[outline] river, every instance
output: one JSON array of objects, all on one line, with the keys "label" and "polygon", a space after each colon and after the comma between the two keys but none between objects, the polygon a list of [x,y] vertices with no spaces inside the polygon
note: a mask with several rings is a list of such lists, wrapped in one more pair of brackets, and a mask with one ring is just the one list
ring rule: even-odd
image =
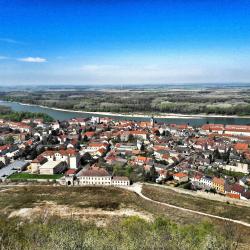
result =
[{"label": "river", "polygon": [[[35,106],[37,105],[27,105],[14,102],[10,102],[0,101],[0,105],[8,106],[12,108],[12,110],[17,111],[21,111],[38,112],[45,113],[57,120],[65,120],[70,119],[76,117],[85,117],[98,116],[95,114],[82,113],[70,111],[55,110],[50,108]],[[246,118],[224,117],[193,117],[191,118],[157,118],[156,121],[159,122],[164,122],[170,124],[170,123],[181,124],[188,123],[193,126],[199,126],[207,123],[207,122],[211,123],[224,124],[234,124],[245,125],[250,124],[250,118]],[[134,116],[134,117],[119,116],[111,115],[97,115],[103,117],[111,117],[118,120],[131,120],[131,119],[139,121],[145,120],[149,120],[148,118],[138,117]]]}]

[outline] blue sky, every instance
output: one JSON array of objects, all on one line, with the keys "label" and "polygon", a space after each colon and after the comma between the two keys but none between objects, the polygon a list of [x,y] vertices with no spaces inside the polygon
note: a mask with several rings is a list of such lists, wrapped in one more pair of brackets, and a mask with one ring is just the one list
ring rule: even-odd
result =
[{"label": "blue sky", "polygon": [[246,0],[231,1],[227,0],[167,0],[163,1],[157,0],[112,0],[75,0],[62,1],[56,0],[0,0],[0,85],[21,84],[96,84],[147,83],[167,83],[250,82],[250,1]]}]

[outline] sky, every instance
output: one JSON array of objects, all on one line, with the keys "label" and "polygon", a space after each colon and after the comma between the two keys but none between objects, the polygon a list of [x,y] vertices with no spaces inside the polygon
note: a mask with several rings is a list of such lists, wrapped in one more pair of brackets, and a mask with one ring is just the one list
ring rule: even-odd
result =
[{"label": "sky", "polygon": [[10,0],[0,0],[0,86],[30,84],[34,85],[49,84],[131,84],[188,83],[250,83],[250,0],[127,0]]}]

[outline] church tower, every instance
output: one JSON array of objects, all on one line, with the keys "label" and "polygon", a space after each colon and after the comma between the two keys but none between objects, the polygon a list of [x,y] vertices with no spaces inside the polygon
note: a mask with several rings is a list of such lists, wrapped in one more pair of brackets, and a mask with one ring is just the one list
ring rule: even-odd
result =
[{"label": "church tower", "polygon": [[155,121],[153,115],[150,119],[150,123],[152,127],[154,127]]}]

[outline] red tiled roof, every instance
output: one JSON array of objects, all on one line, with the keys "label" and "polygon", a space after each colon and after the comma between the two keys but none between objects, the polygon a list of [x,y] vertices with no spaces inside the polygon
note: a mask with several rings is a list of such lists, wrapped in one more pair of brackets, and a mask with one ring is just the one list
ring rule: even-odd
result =
[{"label": "red tiled roof", "polygon": [[240,195],[238,194],[228,193],[225,195],[231,198],[238,199],[240,199]]},{"label": "red tiled roof", "polygon": [[219,131],[224,130],[224,125],[222,124],[204,124],[201,128],[204,130],[214,130]]},{"label": "red tiled roof", "polygon": [[74,169],[68,169],[65,173],[65,175],[72,175],[76,173],[76,170]]},{"label": "red tiled roof", "polygon": [[85,134],[87,137],[91,137],[95,135],[95,132],[89,131],[90,132],[85,132],[84,136]]},{"label": "red tiled roof", "polygon": [[237,143],[234,145],[234,149],[237,150],[244,150],[242,151],[247,150],[248,150],[248,144],[246,143]]},{"label": "red tiled roof", "polygon": [[91,143],[87,146],[90,147],[105,147],[108,145],[105,143],[98,143],[92,142],[94,143]]},{"label": "red tiled roof", "polygon": [[173,176],[174,176],[181,178],[189,176],[188,175],[184,173],[181,172],[173,174]]},{"label": "red tiled roof", "polygon": [[219,185],[224,186],[225,182],[225,180],[221,178],[214,177],[213,180],[213,182]]}]

